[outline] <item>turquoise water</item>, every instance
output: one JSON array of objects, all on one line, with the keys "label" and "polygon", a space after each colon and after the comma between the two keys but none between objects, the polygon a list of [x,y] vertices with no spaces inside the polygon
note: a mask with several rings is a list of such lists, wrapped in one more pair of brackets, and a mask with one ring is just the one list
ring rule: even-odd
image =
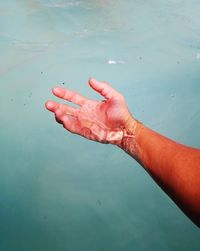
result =
[{"label": "turquoise water", "polygon": [[137,0],[133,1],[103,0],[68,1],[44,0],[33,1],[29,0],[0,0],[0,49],[1,53],[0,68],[0,150],[0,250],[5,251],[65,251],[91,251],[174,250],[191,251],[200,250],[200,231],[171,201],[136,162],[118,148],[108,145],[101,145],[67,133],[61,126],[55,123],[52,115],[44,109],[45,100],[52,98],[50,89],[58,84],[78,91],[89,98],[101,98],[88,87],[87,79],[91,76],[108,81],[125,96],[131,110],[135,116],[145,124],[155,130],[182,143],[200,148],[200,110],[199,106],[200,94],[200,2],[196,0]]}]

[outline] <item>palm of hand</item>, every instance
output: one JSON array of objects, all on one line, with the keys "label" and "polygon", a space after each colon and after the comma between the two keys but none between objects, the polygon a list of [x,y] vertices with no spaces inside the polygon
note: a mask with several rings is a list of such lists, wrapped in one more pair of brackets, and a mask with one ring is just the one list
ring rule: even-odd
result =
[{"label": "palm of hand", "polygon": [[107,83],[99,82],[93,79],[91,79],[89,83],[92,88],[104,96],[105,100],[100,102],[92,100],[87,99],[83,97],[77,93],[69,90],[58,87],[53,89],[54,95],[58,97],[74,103],[79,105],[81,108],[76,108],[69,106],[66,104],[60,104],[51,100],[46,103],[46,108],[54,113],[57,121],[63,125],[70,132],[78,134],[91,140],[97,141],[103,143],[107,143],[120,144],[123,136],[123,129],[127,120],[131,116],[129,112],[123,96],[108,85]]},{"label": "palm of hand", "polygon": [[109,141],[115,140],[113,141],[119,140],[123,133],[123,126],[128,116],[128,111],[125,104],[121,101],[112,100],[100,102],[89,100],[77,111],[77,116],[72,119],[74,126],[74,132],[79,134],[89,139],[97,141],[104,143],[113,143]]}]

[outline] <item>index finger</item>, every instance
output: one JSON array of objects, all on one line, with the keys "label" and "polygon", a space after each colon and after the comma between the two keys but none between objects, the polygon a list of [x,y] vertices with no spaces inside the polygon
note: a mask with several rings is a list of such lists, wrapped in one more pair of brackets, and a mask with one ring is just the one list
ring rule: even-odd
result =
[{"label": "index finger", "polygon": [[59,87],[54,87],[52,91],[54,95],[65,100],[72,102],[78,105],[82,105],[88,100],[76,92],[72,91],[71,90]]}]

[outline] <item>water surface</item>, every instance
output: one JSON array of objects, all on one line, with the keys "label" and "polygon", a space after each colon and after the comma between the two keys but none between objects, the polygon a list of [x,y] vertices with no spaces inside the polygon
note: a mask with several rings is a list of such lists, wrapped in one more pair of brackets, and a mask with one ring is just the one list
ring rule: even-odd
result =
[{"label": "water surface", "polygon": [[182,143],[200,148],[200,112],[199,108],[200,92],[200,23],[199,18],[200,2],[196,0],[169,0],[131,1],[105,0],[94,1],[90,0],[70,1],[41,0],[35,1],[9,0],[0,2],[0,49],[1,53],[0,68],[0,113],[1,117],[0,130],[0,251],[52,250],[87,251],[174,250],[200,250],[199,230],[191,223],[136,162],[118,148],[108,145],[101,145],[67,133],[62,127],[54,122],[53,116],[44,109],[44,102],[52,97],[50,91],[55,85],[65,86],[78,91],[91,98],[102,99],[88,87],[87,81],[90,76],[110,82],[118,90],[124,94],[131,110],[135,116],[145,124],[155,130]]}]

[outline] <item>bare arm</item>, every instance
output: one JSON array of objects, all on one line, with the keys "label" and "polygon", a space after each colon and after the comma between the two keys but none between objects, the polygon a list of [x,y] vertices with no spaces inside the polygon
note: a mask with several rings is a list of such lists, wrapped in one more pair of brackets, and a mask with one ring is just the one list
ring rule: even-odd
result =
[{"label": "bare arm", "polygon": [[157,133],[146,127],[134,118],[129,111],[123,96],[104,82],[99,82],[94,79],[90,79],[89,83],[91,87],[102,95],[106,99],[103,101],[96,101],[85,98],[75,92],[59,87],[53,89],[54,95],[58,97],[77,104],[81,107],[75,108],[66,104],[62,104],[52,101],[46,102],[46,108],[54,113],[57,121],[62,124],[69,131],[80,135],[86,138],[103,143],[110,143],[119,146],[139,162],[162,188],[174,201],[191,219],[196,225],[200,226],[200,150],[188,147],[177,143]]},{"label": "bare arm", "polygon": [[126,136],[123,138],[121,147],[139,162],[147,171],[152,177],[183,211],[196,225],[200,226],[200,150],[185,146],[169,139],[157,133],[146,127],[139,122],[131,118],[126,127]]}]

